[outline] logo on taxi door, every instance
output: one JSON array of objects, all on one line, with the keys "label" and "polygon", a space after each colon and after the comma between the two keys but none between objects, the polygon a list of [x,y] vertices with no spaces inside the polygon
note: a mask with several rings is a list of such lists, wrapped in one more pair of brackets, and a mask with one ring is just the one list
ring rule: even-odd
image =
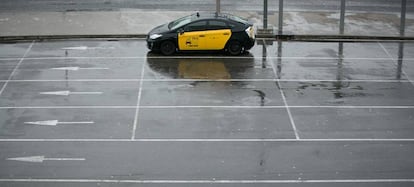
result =
[{"label": "logo on taxi door", "polygon": [[186,42],[187,43],[185,43],[187,47],[198,47],[198,39],[200,39],[196,36],[189,36],[188,38],[187,36]]}]

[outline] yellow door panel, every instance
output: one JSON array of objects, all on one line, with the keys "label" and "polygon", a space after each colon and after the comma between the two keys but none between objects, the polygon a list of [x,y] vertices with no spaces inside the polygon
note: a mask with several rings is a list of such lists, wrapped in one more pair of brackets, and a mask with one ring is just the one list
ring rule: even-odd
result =
[{"label": "yellow door panel", "polygon": [[228,40],[230,39],[231,35],[231,30],[229,29],[222,29],[222,30],[200,31],[191,32],[187,32],[178,35],[178,45],[180,50],[219,50],[224,49],[225,46]]},{"label": "yellow door panel", "polygon": [[200,35],[203,36],[205,33],[205,31],[195,31],[193,32],[185,32],[181,34],[178,34],[178,45],[180,50],[200,50],[200,48],[203,48],[203,40],[206,38],[200,37]]},{"label": "yellow door panel", "polygon": [[222,30],[218,30],[206,31],[206,43],[202,46],[204,46],[203,50],[219,50],[224,49],[225,46],[228,40],[230,39],[231,35],[231,30],[229,29],[224,29]]}]

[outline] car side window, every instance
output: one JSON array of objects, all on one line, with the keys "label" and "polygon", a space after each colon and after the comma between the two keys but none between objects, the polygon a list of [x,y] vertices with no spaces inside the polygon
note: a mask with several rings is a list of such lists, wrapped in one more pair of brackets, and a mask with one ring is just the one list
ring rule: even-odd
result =
[{"label": "car side window", "polygon": [[185,26],[184,29],[185,32],[198,31],[203,31],[207,29],[207,21],[199,21],[197,22],[191,23]]},{"label": "car side window", "polygon": [[209,23],[209,30],[227,29],[230,28],[226,22],[222,21],[214,20],[210,20]]}]

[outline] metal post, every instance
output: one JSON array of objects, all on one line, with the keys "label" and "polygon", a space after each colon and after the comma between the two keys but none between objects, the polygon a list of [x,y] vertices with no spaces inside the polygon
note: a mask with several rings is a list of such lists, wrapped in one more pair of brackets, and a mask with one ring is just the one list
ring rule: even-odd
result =
[{"label": "metal post", "polygon": [[402,0],[401,9],[400,24],[400,36],[404,36],[405,34],[405,30],[406,14],[406,5],[407,1],[406,0]]},{"label": "metal post", "polygon": [[264,0],[264,4],[263,15],[263,29],[267,29],[268,23],[268,0]]},{"label": "metal post", "polygon": [[279,7],[278,22],[278,34],[281,35],[282,35],[283,31],[283,0],[279,0]]},{"label": "metal post", "polygon": [[216,13],[220,13],[221,6],[219,5],[221,4],[220,0],[216,0]]},{"label": "metal post", "polygon": [[341,5],[340,9],[341,7],[340,14],[340,19],[339,32],[342,36],[344,34],[345,14],[346,0],[341,0]]}]

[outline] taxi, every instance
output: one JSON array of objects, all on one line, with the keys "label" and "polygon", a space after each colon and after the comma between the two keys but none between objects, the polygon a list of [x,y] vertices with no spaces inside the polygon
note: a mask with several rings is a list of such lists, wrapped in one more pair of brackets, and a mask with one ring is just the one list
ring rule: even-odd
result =
[{"label": "taxi", "polygon": [[162,53],[164,55],[171,55],[178,51],[224,51],[231,55],[239,55],[253,47],[255,43],[255,32],[252,24],[241,18],[230,14],[204,13],[196,13],[156,27],[149,32],[146,39],[149,50]]}]

